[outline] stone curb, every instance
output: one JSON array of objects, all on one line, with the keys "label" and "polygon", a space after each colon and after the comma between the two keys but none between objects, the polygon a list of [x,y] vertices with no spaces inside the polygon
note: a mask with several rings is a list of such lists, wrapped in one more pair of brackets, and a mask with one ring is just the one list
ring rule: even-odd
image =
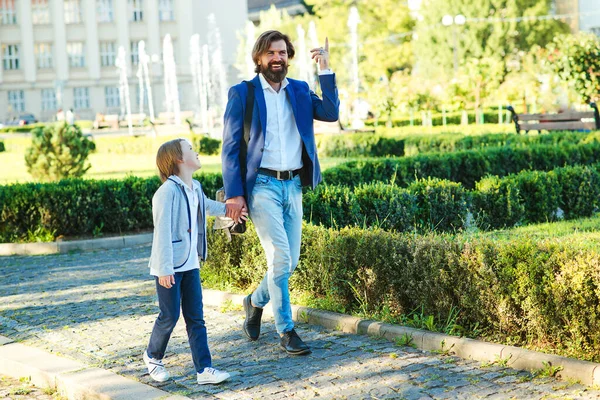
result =
[{"label": "stone curb", "polygon": [[[586,385],[600,385],[600,364],[549,354],[524,349],[512,346],[490,343],[467,338],[462,338],[413,328],[367,320],[338,313],[318,310],[306,307],[292,305],[293,320],[300,322],[313,324],[349,333],[381,337],[393,342],[397,340],[410,340],[415,347],[427,351],[453,355],[463,358],[483,362],[500,362],[510,368],[521,370],[535,371],[549,366],[562,368],[555,376],[561,379],[570,379],[577,380]],[[224,305],[228,302],[235,305],[242,306],[242,301],[245,296],[215,290],[203,289],[203,304],[218,307]],[[273,316],[271,307],[267,307],[264,311],[265,315]]]},{"label": "stone curb", "polygon": [[0,335],[0,374],[16,378],[29,377],[34,385],[41,387],[48,387],[55,388],[59,394],[71,399],[126,400],[152,399],[161,400],[185,400],[190,398],[178,395],[174,395],[153,387],[121,376],[105,370],[90,367],[82,363],[54,355],[39,349],[15,343],[10,339]]},{"label": "stone curb", "polygon": [[0,256],[23,255],[39,255],[65,253],[76,250],[89,251],[103,249],[111,249],[129,247],[151,243],[153,238],[153,233],[142,234],[82,240],[31,243],[0,243]]}]

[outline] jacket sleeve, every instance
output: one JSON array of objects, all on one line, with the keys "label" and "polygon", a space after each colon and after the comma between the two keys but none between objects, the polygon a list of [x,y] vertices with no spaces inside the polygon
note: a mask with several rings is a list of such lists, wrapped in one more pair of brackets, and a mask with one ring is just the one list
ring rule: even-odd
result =
[{"label": "jacket sleeve", "polygon": [[315,119],[328,122],[336,122],[339,118],[339,102],[338,91],[336,85],[335,74],[319,75],[323,99],[320,99],[313,91],[309,91],[312,99],[313,113]]},{"label": "jacket sleeve", "polygon": [[152,204],[154,229],[151,256],[151,273],[156,276],[166,276],[174,274],[172,238],[171,234],[172,228],[172,216],[174,197],[172,191],[163,186],[153,195]]},{"label": "jacket sleeve", "polygon": [[207,215],[212,216],[224,216],[226,211],[226,207],[225,203],[218,202],[214,200],[212,200],[205,195],[203,191],[202,190],[202,194],[204,198],[204,202]]},{"label": "jacket sleeve", "polygon": [[240,145],[243,138],[243,118],[244,112],[241,97],[234,86],[229,90],[228,101],[224,115],[224,124],[222,150],[222,172],[226,199],[245,195],[244,191],[241,166],[239,160]]}]

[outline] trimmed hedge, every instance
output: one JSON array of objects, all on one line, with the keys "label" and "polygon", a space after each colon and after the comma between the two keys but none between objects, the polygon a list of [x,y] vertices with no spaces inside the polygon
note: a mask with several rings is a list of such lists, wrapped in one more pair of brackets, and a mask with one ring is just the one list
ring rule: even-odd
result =
[{"label": "trimmed hedge", "polygon": [[[446,113],[446,124],[451,125],[460,125],[462,122],[462,111],[457,112],[450,112]],[[499,120],[497,110],[484,110],[484,123],[497,124]],[[410,117],[407,116],[402,118],[396,118],[392,119],[392,127],[410,126]],[[431,117],[432,125],[436,126],[443,125],[443,117],[442,113],[432,113]],[[414,112],[413,125],[418,126],[422,125],[421,112]],[[476,123],[476,113],[473,111],[468,111],[467,113],[469,125]],[[380,118],[377,125],[386,126],[387,122],[387,118]],[[370,126],[375,126],[375,119],[365,121],[365,125]],[[507,117],[507,111],[504,109],[504,122]]]},{"label": "trimmed hedge", "polygon": [[494,133],[479,135],[447,134],[408,135],[395,133],[391,130],[384,130],[379,134],[354,133],[339,135],[321,135],[317,139],[319,154],[325,157],[359,157],[363,156],[374,157],[411,155],[424,153],[437,152],[445,153],[475,149],[483,149],[491,147],[508,146],[519,148],[542,144],[549,145],[576,144],[596,141],[596,137],[584,132],[558,132],[548,135],[521,135],[501,133]]},{"label": "trimmed hedge", "polygon": [[[600,165],[557,168],[551,172],[527,171],[505,177],[488,177],[477,183],[476,190],[468,191],[461,184],[434,178],[425,179],[414,182],[407,188],[376,182],[351,188],[344,186],[321,185],[315,190],[306,192],[303,199],[304,219],[309,222],[339,229],[348,226],[376,227],[400,232],[417,231],[455,232],[474,226],[487,230],[532,223],[591,216],[600,205]],[[117,233],[152,228],[151,197],[160,184],[158,178],[131,178],[123,180],[90,181],[82,180],[65,180],[55,184],[27,184],[0,186],[0,241],[18,241],[28,237],[28,233],[40,230],[58,235],[80,235],[94,232]],[[214,198],[216,190],[222,186],[222,175],[216,173],[198,175],[207,196]]]},{"label": "trimmed hedge", "polygon": [[[600,278],[598,271],[600,255],[596,250],[584,250],[567,240],[549,240],[539,241],[525,237],[500,242],[491,238],[436,235],[423,236],[394,233],[376,229],[345,228],[338,230],[304,224],[300,264],[290,281],[291,288],[306,293],[312,301],[335,311],[385,316],[384,320],[394,322],[402,321],[402,317],[418,309],[425,315],[433,315],[436,321],[446,321],[458,311],[455,329],[464,334],[483,337],[515,345],[528,345],[569,356],[574,355],[593,361],[600,361]],[[209,257],[202,270],[205,286],[234,286],[245,292],[252,290],[261,280],[266,269],[263,251],[251,223],[247,232],[229,243],[222,233],[209,233]]]},{"label": "trimmed hedge", "polygon": [[[100,231],[104,233],[123,233],[153,228],[151,205],[152,197],[160,185],[158,177],[147,178],[129,177],[123,180],[92,180],[74,179],[45,184],[37,183],[17,184],[0,186],[0,242],[14,242],[25,239],[29,233],[40,229],[59,235],[83,235]],[[202,182],[206,195],[214,198],[216,190],[222,186],[221,174],[214,173],[195,176]]]},{"label": "trimmed hedge", "polygon": [[0,141],[0,152],[2,152],[6,151],[5,145],[4,142]]},{"label": "trimmed hedge", "polygon": [[546,135],[522,135],[498,133],[479,135],[441,134],[437,135],[414,135],[404,138],[406,148],[408,149],[407,153],[450,152],[475,149],[481,149],[491,147],[507,146],[516,147],[528,147],[534,145],[549,145],[578,144],[588,139],[589,134],[581,132],[566,132],[556,132]]},{"label": "trimmed hedge", "polygon": [[505,147],[447,153],[418,155],[412,157],[351,161],[326,170],[322,174],[325,182],[330,185],[344,185],[352,187],[364,183],[376,181],[392,183],[404,187],[419,179],[434,177],[462,183],[466,188],[472,189],[477,181],[488,175],[504,176],[529,169],[547,171],[560,166],[583,164],[592,164],[600,161],[600,142],[578,145],[564,144],[559,146],[551,145],[540,145],[523,148]]},{"label": "trimmed hedge", "polygon": [[351,226],[376,227],[403,232],[416,230],[420,231],[455,232],[474,226],[487,230],[562,219],[572,219],[591,216],[600,206],[600,165],[561,167],[548,172],[538,171],[526,171],[504,177],[487,177],[478,182],[475,190],[468,191],[459,183],[433,178],[419,180],[404,188],[379,182],[359,185],[353,189],[346,186],[322,185],[304,195],[304,220],[314,223],[336,228]]},{"label": "trimmed hedge", "polygon": [[319,155],[323,157],[346,157],[369,156],[373,157],[396,156],[400,157],[404,155],[404,149],[405,143],[403,139],[399,139],[387,137],[381,135],[365,133],[355,133],[351,134],[321,136],[318,139],[318,147]]}]

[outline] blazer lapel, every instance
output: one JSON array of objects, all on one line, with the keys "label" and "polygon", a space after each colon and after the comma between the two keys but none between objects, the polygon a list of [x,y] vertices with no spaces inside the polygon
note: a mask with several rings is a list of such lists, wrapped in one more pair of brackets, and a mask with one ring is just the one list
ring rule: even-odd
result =
[{"label": "blazer lapel", "polygon": [[287,82],[289,82],[285,89],[287,94],[287,97],[292,107],[292,108],[296,123],[297,126],[298,124],[297,105],[295,94],[290,81]]},{"label": "blazer lapel", "polygon": [[264,97],[264,93],[258,74],[252,81],[255,87],[255,98],[258,103],[259,113],[259,117],[261,125],[263,137],[264,138],[266,134],[266,125],[267,117],[266,102]]}]

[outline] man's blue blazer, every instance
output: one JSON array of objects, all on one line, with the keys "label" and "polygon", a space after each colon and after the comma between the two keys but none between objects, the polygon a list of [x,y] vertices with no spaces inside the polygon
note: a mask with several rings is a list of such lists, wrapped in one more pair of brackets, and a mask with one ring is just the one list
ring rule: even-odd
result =
[{"label": "man's blue blazer", "polygon": [[[234,86],[229,90],[228,101],[224,117],[224,125],[222,149],[222,169],[226,199],[238,196],[249,196],[252,192],[261,162],[265,140],[267,113],[264,95],[258,74],[251,82],[255,88],[255,97],[249,143],[248,144],[246,178],[242,180],[239,156],[240,144],[243,140],[244,117],[246,105],[247,85],[243,82]],[[302,158],[303,162],[303,167],[300,173],[302,184],[314,188],[321,180],[321,175],[314,134],[313,119],[331,122],[337,121],[339,117],[339,101],[334,74],[320,76],[323,100],[310,90],[306,82],[288,78],[289,84],[285,89],[293,111],[297,126],[303,142]]]}]

